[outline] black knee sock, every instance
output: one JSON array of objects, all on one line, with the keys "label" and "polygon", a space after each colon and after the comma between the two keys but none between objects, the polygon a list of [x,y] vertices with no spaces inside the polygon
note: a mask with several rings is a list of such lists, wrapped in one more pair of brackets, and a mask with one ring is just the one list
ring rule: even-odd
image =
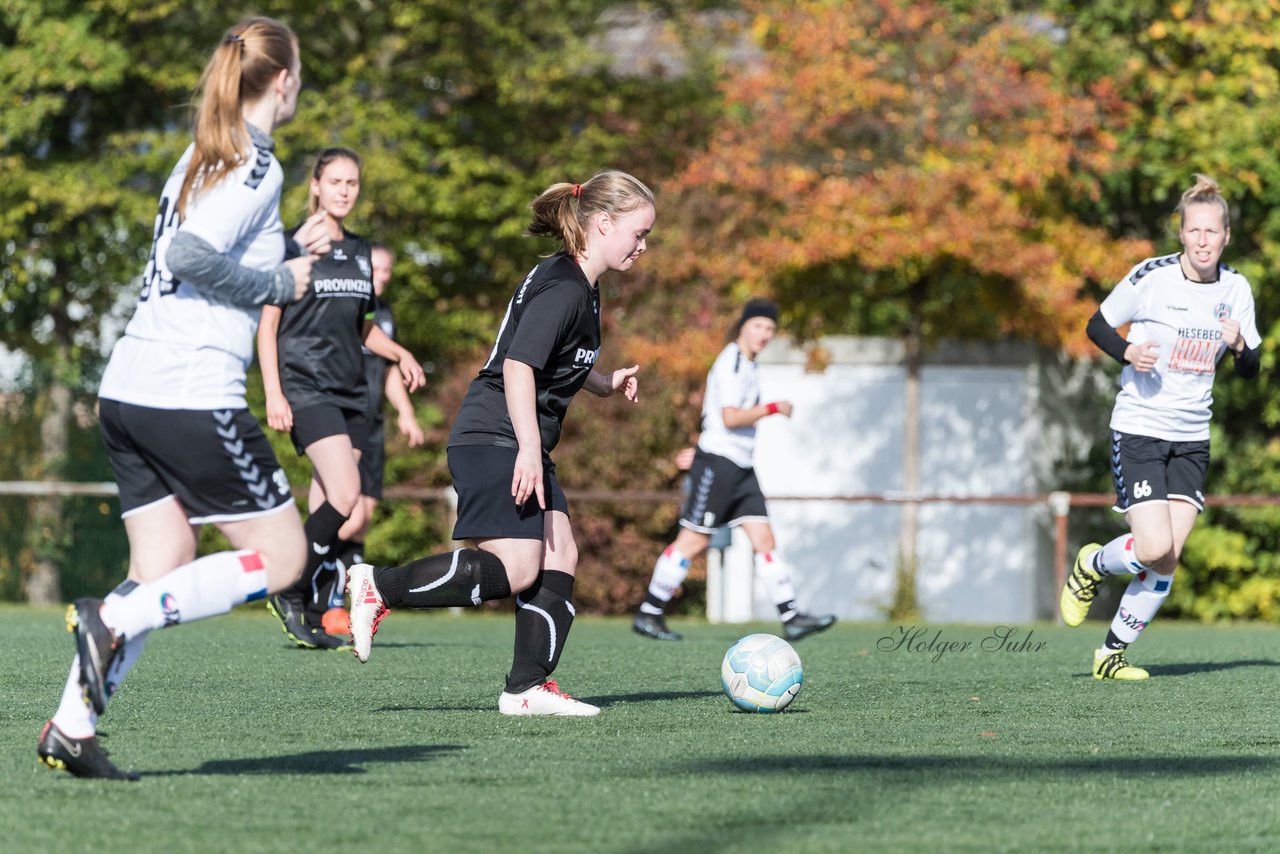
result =
[{"label": "black knee sock", "polygon": [[575,576],[556,570],[543,570],[534,586],[517,596],[515,646],[512,669],[507,679],[507,692],[520,693],[546,681],[556,668],[575,615],[571,600]]},{"label": "black knee sock", "polygon": [[403,606],[420,609],[479,605],[481,601],[504,598],[512,595],[505,568],[500,559],[488,552],[468,548],[416,560],[403,566],[374,569],[374,581],[387,607]]},{"label": "black knee sock", "polygon": [[310,514],[304,525],[304,532],[307,545],[307,553],[303,572],[297,583],[288,592],[288,598],[300,603],[309,602],[313,597],[313,590],[318,580],[317,575],[325,561],[333,562],[336,558],[335,549],[339,530],[348,518],[326,501]]},{"label": "black knee sock", "polygon": [[337,571],[328,577],[328,585],[324,593],[324,598],[328,603],[327,607],[343,607],[347,572],[354,564],[363,562],[363,542],[338,539],[335,549],[337,556]]}]

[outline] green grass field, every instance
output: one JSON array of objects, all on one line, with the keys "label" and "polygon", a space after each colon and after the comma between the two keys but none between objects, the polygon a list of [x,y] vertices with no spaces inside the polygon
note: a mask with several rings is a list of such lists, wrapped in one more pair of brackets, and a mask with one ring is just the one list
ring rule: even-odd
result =
[{"label": "green grass field", "polygon": [[496,699],[510,658],[510,616],[395,613],[384,623],[368,665],[347,654],[292,650],[263,609],[154,634],[141,663],[100,724],[113,759],[144,774],[138,784],[81,781],[36,764],[38,728],[54,709],[73,650],[59,611],[4,607],[0,770],[8,784],[0,805],[4,852],[91,851],[627,851],[1280,851],[1280,630],[1264,626],[1204,627],[1156,623],[1130,656],[1154,672],[1143,684],[1098,683],[1087,674],[1090,651],[1106,627],[1091,623],[1076,631],[1038,624],[1026,651],[983,651],[990,626],[929,626],[919,639],[971,644],[940,656],[879,641],[900,636],[892,625],[843,625],[796,645],[805,666],[804,688],[790,710],[777,716],[735,712],[719,691],[720,656],[736,637],[771,625],[729,627],[674,621],[687,640],[665,645],[637,638],[621,620],[579,619],[557,676],[564,689],[605,707],[597,719],[510,719],[496,714]]}]

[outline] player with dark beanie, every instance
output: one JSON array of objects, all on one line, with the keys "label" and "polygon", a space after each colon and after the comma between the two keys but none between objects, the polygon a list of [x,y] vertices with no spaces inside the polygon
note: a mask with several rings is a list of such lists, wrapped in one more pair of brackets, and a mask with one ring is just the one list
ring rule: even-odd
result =
[{"label": "player with dark beanie", "polygon": [[574,617],[572,596],[578,556],[564,493],[558,484],[550,452],[557,446],[566,409],[580,388],[604,398],[620,391],[628,401],[638,401],[637,365],[603,374],[594,369],[600,346],[599,279],[606,271],[628,271],[643,252],[655,218],[653,194],[640,181],[621,171],[602,171],[583,184],[555,183],[533,201],[529,235],[556,237],[564,246],[533,268],[514,293],[500,327],[493,351],[463,400],[449,439],[448,464],[460,502],[453,538],[473,540],[477,546],[417,560],[397,567],[352,566],[348,580],[351,631],[357,659],[367,661],[378,624],[390,607],[431,608],[475,605],[516,594],[516,631],[513,663],[498,705],[502,714],[592,716],[600,708],[571,698],[552,679]]},{"label": "player with dark beanie", "polygon": [[358,461],[369,434],[368,398],[361,345],[398,365],[409,392],[423,385],[424,373],[412,355],[375,325],[370,241],[346,229],[343,222],[360,197],[361,159],[350,149],[330,148],[317,155],[311,177],[309,215],[322,215],[321,227],[332,242],[330,251],[314,263],[311,286],[301,300],[286,307],[264,305],[257,337],[269,427],[290,433],[297,453],[306,455],[315,469],[309,491],[310,512],[304,526],[308,543],[304,570],[296,585],[268,598],[268,608],[280,619],[284,633],[300,647],[336,650],[346,643],[323,630],[322,617],[328,607],[338,551],[339,532],[345,524],[360,525],[363,509]]},{"label": "player with dark beanie", "polygon": [[709,371],[704,399],[700,439],[689,472],[691,487],[680,516],[678,536],[657,559],[647,594],[633,621],[634,632],[656,640],[678,640],[682,637],[665,623],[665,609],[687,576],[691,560],[704,553],[717,528],[741,526],[753,547],[755,573],[776,605],[787,640],[797,640],[826,629],[836,621],[834,615],[811,615],[800,610],[787,566],[775,553],[775,540],[762,493],[753,466],[756,426],[759,421],[774,414],[790,417],[793,405],[785,400],[762,402],[755,361],[775,335],[779,316],[777,304],[764,298],[747,301],[729,336],[730,340]]}]

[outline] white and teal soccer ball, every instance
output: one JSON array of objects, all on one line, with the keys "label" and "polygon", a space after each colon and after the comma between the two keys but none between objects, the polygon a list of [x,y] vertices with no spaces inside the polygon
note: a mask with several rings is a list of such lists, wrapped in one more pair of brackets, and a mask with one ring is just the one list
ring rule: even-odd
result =
[{"label": "white and teal soccer ball", "polygon": [[721,668],[722,689],[736,706],[746,711],[765,713],[779,712],[788,706],[800,690],[803,678],[801,662],[793,647],[782,639],[773,635],[760,633],[747,636],[736,642],[725,654]]}]

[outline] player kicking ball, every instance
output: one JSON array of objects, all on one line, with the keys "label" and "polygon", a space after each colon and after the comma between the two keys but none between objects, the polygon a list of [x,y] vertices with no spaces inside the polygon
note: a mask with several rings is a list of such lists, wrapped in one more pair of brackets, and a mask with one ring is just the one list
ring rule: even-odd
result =
[{"label": "player kicking ball", "polygon": [[789,417],[793,407],[786,401],[762,403],[755,362],[777,331],[778,308],[772,301],[759,299],[747,303],[734,329],[731,342],[721,352],[708,375],[699,442],[690,471],[690,490],[681,514],[678,538],[659,556],[646,596],[633,621],[633,630],[656,640],[679,640],[682,636],[666,627],[665,608],[687,576],[691,560],[705,551],[716,528],[741,526],[753,547],[755,571],[777,607],[787,640],[797,640],[830,627],[836,619],[833,615],[813,616],[799,610],[787,566],[775,555],[775,538],[767,516],[765,500],[753,468],[756,425],[761,419],[777,414]]}]

